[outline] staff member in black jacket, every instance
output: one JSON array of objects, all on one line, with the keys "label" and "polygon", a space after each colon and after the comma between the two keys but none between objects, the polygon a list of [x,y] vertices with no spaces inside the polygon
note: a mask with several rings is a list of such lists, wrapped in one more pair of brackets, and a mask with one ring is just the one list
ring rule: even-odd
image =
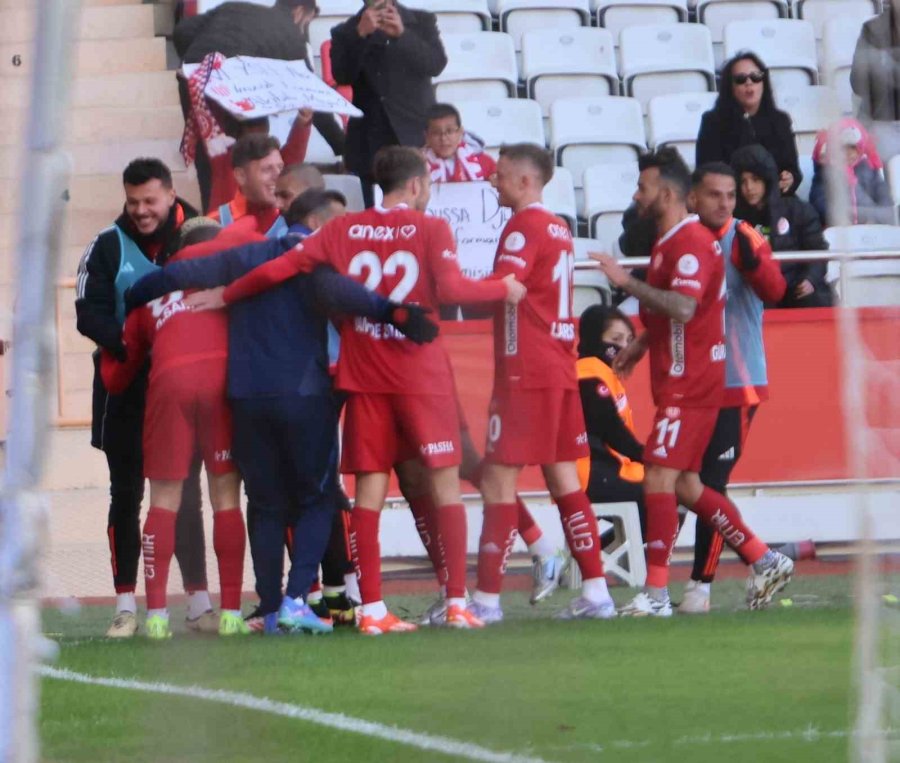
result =
[{"label": "staff member in black jacket", "polygon": [[[125,315],[124,292],[144,274],[156,269],[175,251],[179,229],[186,219],[197,216],[194,209],[176,196],[169,169],[159,159],[136,159],[127,166],[123,174],[126,207],[113,225],[100,232],[88,246],[78,267],[76,290],[77,331],[124,360],[126,350],[121,337]],[[142,443],[143,415],[147,377],[146,368],[122,395],[107,394],[99,372],[99,351],[94,353],[95,374],[93,392],[92,445],[106,453],[110,474],[110,504],[107,530],[117,602],[116,614],[106,636],[121,639],[133,636],[137,629],[135,591],[141,544],[139,524],[144,485]],[[211,612],[207,589],[204,536],[200,507],[199,465],[198,461],[186,485],[177,527],[176,553],[189,597],[189,628],[208,631],[216,621]]]},{"label": "staff member in black jacket", "polygon": [[331,61],[333,74],[338,84],[353,86],[353,102],[365,115],[349,120],[344,158],[348,170],[362,179],[366,207],[372,206],[372,163],[377,150],[387,145],[421,146],[427,125],[427,111],[435,102],[432,78],[440,74],[448,62],[438,31],[435,15],[429,12],[409,9],[391,0],[367,0],[365,6],[353,17],[332,29]]}]

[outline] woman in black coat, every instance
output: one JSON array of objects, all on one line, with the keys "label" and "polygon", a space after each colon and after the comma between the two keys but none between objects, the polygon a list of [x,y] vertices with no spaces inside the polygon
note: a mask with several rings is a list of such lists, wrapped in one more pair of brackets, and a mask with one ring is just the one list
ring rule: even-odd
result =
[{"label": "woman in black coat", "polygon": [[696,145],[696,166],[715,161],[728,162],[735,150],[746,145],[759,144],[766,148],[775,160],[779,176],[778,187],[783,195],[793,194],[801,183],[802,177],[791,119],[788,114],[776,108],[768,70],[756,54],[747,51],[738,53],[723,66],[719,89],[719,94],[714,107],[703,115]]}]

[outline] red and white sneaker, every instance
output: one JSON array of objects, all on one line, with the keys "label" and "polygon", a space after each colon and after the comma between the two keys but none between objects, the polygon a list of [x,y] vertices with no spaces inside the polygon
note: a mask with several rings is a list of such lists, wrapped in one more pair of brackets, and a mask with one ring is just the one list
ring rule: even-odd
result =
[{"label": "red and white sneaker", "polygon": [[446,627],[461,629],[479,629],[485,627],[485,623],[469,610],[469,608],[457,605],[452,605],[447,608],[445,623]]},{"label": "red and white sneaker", "polygon": [[389,612],[383,619],[376,619],[372,616],[361,615],[359,619],[358,628],[359,632],[365,635],[382,635],[386,633],[399,633],[412,632],[418,630],[418,625],[402,620]]}]

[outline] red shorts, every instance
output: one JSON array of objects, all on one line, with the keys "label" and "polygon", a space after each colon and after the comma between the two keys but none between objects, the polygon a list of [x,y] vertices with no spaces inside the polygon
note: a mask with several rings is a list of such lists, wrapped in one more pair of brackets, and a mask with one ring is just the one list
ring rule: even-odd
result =
[{"label": "red shorts", "polygon": [[535,464],[542,465],[574,461],[590,454],[579,391],[554,388],[530,389],[495,389],[490,405],[485,460],[489,463],[523,466]]},{"label": "red shorts", "polygon": [[699,472],[719,414],[719,408],[682,408],[675,406],[664,406],[657,409],[654,423],[644,449],[643,458],[645,464],[653,464],[682,471]]},{"label": "red shorts", "polygon": [[461,461],[460,437],[456,403],[451,395],[410,395],[351,393],[347,399],[342,445],[341,472],[346,473],[377,472],[390,472],[394,464],[418,457],[428,469],[459,465]]},{"label": "red shorts", "polygon": [[144,476],[152,480],[183,480],[188,477],[192,461],[199,449],[209,474],[226,474],[236,470],[232,458],[232,425],[231,412],[226,397],[226,360],[222,359],[199,362],[174,368],[152,381],[148,390],[143,434]]}]

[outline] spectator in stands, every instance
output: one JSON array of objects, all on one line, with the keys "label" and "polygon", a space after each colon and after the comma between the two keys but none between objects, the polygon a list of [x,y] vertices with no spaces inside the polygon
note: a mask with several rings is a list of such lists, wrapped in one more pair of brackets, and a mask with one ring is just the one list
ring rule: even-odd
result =
[{"label": "spectator in stands", "polygon": [[[813,153],[814,171],[809,200],[826,226],[845,224],[893,224],[894,212],[890,190],[882,175],[882,162],[871,138],[863,126],[855,119],[845,118],[830,130],[824,130],[819,133]],[[836,176],[846,181],[848,201],[848,218],[840,219],[833,208],[834,201],[828,187],[830,160],[838,165],[839,171]],[[837,150],[832,152],[827,151],[831,137],[837,142]]]},{"label": "spectator in stands", "polygon": [[850,76],[850,83],[853,91],[860,99],[859,118],[872,133],[881,156],[885,162],[900,152],[900,9],[895,8],[896,0],[884,2],[884,9],[882,13],[864,23],[855,49]]},{"label": "spectator in stands", "polygon": [[434,102],[432,79],[443,71],[447,58],[438,33],[435,15],[429,12],[409,9],[391,0],[368,1],[355,16],[332,29],[331,64],[337,84],[352,86],[353,102],[365,115],[349,120],[344,164],[362,180],[364,199],[367,207],[373,204],[372,164],[376,152],[383,146],[396,145],[420,147],[427,124],[427,111]]},{"label": "spectator in stands", "polygon": [[275,194],[278,206],[284,216],[295,199],[309,189],[323,190],[325,186],[325,181],[320,171],[311,164],[301,163],[284,167],[276,183]]},{"label": "spectator in stands", "polygon": [[427,120],[425,152],[433,182],[461,182],[479,180],[488,180],[496,171],[496,163],[492,157],[484,151],[484,142],[476,136],[464,130],[458,110],[450,104],[436,103],[428,111]]},{"label": "spectator in stands", "polygon": [[256,229],[267,237],[276,238],[287,232],[287,226],[281,214],[275,193],[277,181],[284,167],[277,138],[257,133],[242,137],[235,145],[232,154],[233,171],[238,190],[232,201],[222,205],[209,216],[226,226],[250,214],[256,218]]},{"label": "spectator in stands", "polygon": [[723,68],[719,87],[719,94],[714,107],[703,115],[696,147],[696,166],[716,161],[728,162],[735,150],[745,145],[760,144],[774,157],[779,174],[778,187],[783,195],[792,195],[801,183],[802,177],[791,119],[788,114],[776,108],[768,70],[756,53],[741,51],[727,62]]},{"label": "spectator in stands", "polygon": [[[773,252],[796,250],[828,250],[819,216],[811,205],[794,196],[783,197],[779,191],[779,173],[774,158],[760,145],[751,145],[738,149],[731,158],[731,164],[739,180],[735,217],[747,221],[766,237]],[[782,263],[781,267],[787,286],[785,296],[777,303],[776,307],[824,307],[833,305],[833,296],[825,278],[827,265],[823,261],[804,263]]]},{"label": "spectator in stands", "polygon": [[[112,226],[100,232],[87,248],[78,267],[75,305],[79,332],[122,361],[127,356],[121,333],[125,317],[124,292],[142,275],[157,269],[176,251],[179,229],[186,220],[197,216],[197,211],[176,195],[169,168],[159,160],[143,158],[132,161],[123,172],[125,207]],[[110,477],[110,502],[107,531],[116,596],[116,613],[106,636],[125,639],[134,635],[137,629],[135,592],[141,544],[140,511],[144,490],[142,433],[149,364],[145,364],[133,382],[120,394],[109,394],[102,383],[99,348],[94,354],[93,408],[91,445],[106,454]],[[199,478],[200,463],[195,461],[184,487],[176,530],[176,552],[189,600],[189,628],[217,632],[219,619],[212,615],[207,586]]]}]

